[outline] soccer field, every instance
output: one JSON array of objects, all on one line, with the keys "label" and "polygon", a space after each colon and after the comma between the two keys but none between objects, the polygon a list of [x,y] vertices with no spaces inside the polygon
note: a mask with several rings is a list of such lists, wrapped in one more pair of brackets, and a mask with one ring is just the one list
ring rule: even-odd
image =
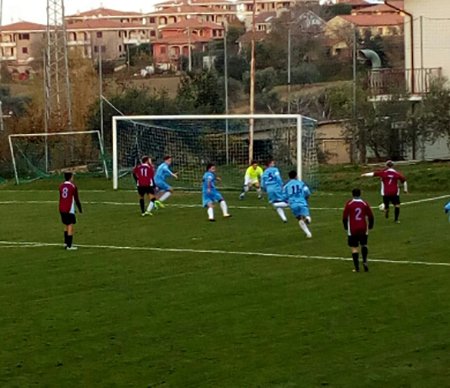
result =
[{"label": "soccer field", "polygon": [[[307,387],[324,386],[347,387],[450,387],[450,224],[442,211],[446,193],[404,194],[400,225],[384,219],[382,213],[375,209],[375,227],[369,238],[370,273],[352,273],[352,262],[341,220],[343,206],[349,193],[316,193],[311,197],[313,239],[306,239],[291,214],[287,224],[282,224],[274,210],[252,192],[241,202],[236,192],[224,192],[233,217],[224,220],[216,208],[217,223],[208,223],[199,193],[175,193],[166,206],[152,217],[141,217],[136,192],[126,191],[89,190],[80,181],[79,186],[84,213],[79,215],[74,242],[81,249],[69,252],[62,249],[63,234],[57,207],[58,191],[38,183],[17,190],[12,187],[0,190],[0,330],[2,338],[0,352],[0,386],[5,387],[45,386],[50,387],[93,386],[116,387]],[[375,208],[381,201],[377,190],[362,195]]]}]

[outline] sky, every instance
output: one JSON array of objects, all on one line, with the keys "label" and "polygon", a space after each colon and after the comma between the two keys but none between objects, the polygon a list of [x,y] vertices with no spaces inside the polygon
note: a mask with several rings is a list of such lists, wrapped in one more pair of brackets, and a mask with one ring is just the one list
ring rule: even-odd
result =
[{"label": "sky", "polygon": [[[21,20],[39,23],[46,24],[46,10],[47,0],[3,0],[3,5],[2,24],[7,25]],[[65,0],[65,14],[70,15],[81,11],[85,11],[97,8],[102,6],[106,8],[110,8],[122,11],[127,11],[148,12],[153,11],[152,5],[156,3],[162,2],[162,0]],[[378,0],[368,0],[375,3]]]},{"label": "sky", "polygon": [[[5,25],[16,22],[21,20],[39,23],[46,24],[46,12],[47,0],[3,0],[3,5],[2,24]],[[70,15],[80,11],[85,11],[97,8],[102,6],[106,8],[110,8],[123,11],[127,11],[148,12],[153,10],[152,4],[160,2],[162,0],[64,0],[65,15]]]}]

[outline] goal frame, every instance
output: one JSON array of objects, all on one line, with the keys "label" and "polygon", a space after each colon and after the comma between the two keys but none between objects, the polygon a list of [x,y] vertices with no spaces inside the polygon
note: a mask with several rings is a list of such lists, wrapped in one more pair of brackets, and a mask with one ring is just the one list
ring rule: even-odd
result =
[{"label": "goal frame", "polygon": [[[8,140],[10,149],[11,157],[14,173],[16,184],[18,185],[20,184],[14,150],[13,145],[13,138],[40,137],[44,137],[46,140],[48,137],[57,136],[80,135],[96,134],[98,138],[101,158],[106,179],[109,179],[109,175],[105,158],[104,146],[100,131],[96,130],[91,130],[89,131],[73,131],[59,132],[37,133],[31,133],[11,134],[8,136]],[[48,155],[47,142],[45,142],[45,146],[46,170],[48,170]]]},{"label": "goal frame", "polygon": [[[157,120],[210,120],[253,119],[271,119],[296,120],[297,136],[297,173],[300,179],[302,179],[302,164],[303,160],[302,149],[302,118],[307,117],[299,114],[217,114],[213,115],[145,115],[123,116],[112,116],[112,171],[113,189],[118,190],[119,173],[118,168],[118,144],[117,129],[119,121]],[[226,139],[229,134],[225,132]],[[308,119],[315,120],[308,117]]]}]

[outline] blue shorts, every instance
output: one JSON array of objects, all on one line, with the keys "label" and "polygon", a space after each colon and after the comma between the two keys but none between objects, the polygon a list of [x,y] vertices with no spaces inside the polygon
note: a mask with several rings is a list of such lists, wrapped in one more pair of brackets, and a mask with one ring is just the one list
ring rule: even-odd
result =
[{"label": "blue shorts", "polygon": [[269,190],[267,191],[269,203],[280,202],[286,201],[281,188],[277,188],[275,189]]},{"label": "blue shorts", "polygon": [[161,180],[156,181],[155,179],[155,184],[161,192],[162,191],[169,191],[173,188],[164,181],[159,181]]},{"label": "blue shorts", "polygon": [[219,191],[214,190],[209,193],[203,192],[202,199],[202,201],[203,207],[207,207],[209,203],[219,202],[223,200],[223,197]]},{"label": "blue shorts", "polygon": [[306,217],[310,216],[310,212],[308,207],[306,206],[291,206],[291,210],[294,216],[297,217]]}]

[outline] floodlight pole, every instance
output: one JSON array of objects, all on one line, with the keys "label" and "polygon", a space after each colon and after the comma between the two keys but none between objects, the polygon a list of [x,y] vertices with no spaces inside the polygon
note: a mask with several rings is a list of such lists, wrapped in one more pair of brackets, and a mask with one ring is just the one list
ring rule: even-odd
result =
[{"label": "floodlight pole", "polygon": [[[225,19],[224,26],[224,78],[225,100],[225,114],[228,115],[229,113],[228,89],[228,67],[227,44],[227,22]],[[226,164],[229,165],[229,122],[227,117],[225,120],[225,136],[226,158]]]},{"label": "floodlight pole", "polygon": [[[256,7],[256,0],[253,0],[252,21],[252,27],[251,50],[251,55],[250,78],[250,114],[252,115],[254,114],[255,92],[255,36],[256,28],[255,30]],[[254,118],[250,118],[249,123],[249,165],[252,161],[254,156]]]}]

